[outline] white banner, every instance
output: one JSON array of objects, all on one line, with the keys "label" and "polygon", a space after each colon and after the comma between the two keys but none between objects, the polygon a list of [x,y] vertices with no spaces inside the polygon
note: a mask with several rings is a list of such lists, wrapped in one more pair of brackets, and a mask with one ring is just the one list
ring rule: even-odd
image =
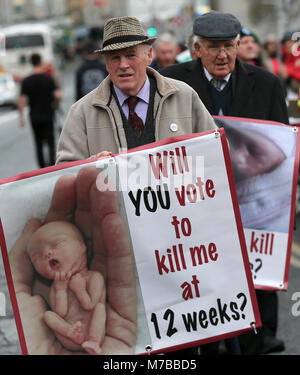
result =
[{"label": "white banner", "polygon": [[231,335],[242,330],[253,328],[253,324],[258,324],[259,317],[255,312],[255,303],[251,292],[252,282],[248,283],[245,267],[249,267],[245,249],[245,245],[238,214],[234,207],[232,193],[227,173],[230,166],[226,166],[221,138],[217,132],[202,136],[122,155],[116,156],[121,186],[129,182],[127,175],[122,182],[122,170],[138,168],[141,173],[136,181],[132,180],[127,190],[123,189],[123,195],[141,288],[151,339],[151,346],[153,351],[199,341],[203,343],[209,340]]},{"label": "white banner", "polygon": [[266,285],[274,288],[275,289],[283,289],[284,285],[284,278],[286,258],[286,252],[282,249],[287,249],[288,243],[288,234],[277,232],[269,232],[257,230],[244,229],[250,264],[255,285]]},{"label": "white banner", "polygon": [[214,117],[217,125],[224,128],[230,147],[230,154],[239,204],[242,221],[245,232],[248,253],[251,265],[254,284],[256,289],[274,289],[287,290],[292,240],[293,236],[296,193],[296,188],[298,179],[299,151],[298,128],[274,122],[248,119],[225,117]]}]

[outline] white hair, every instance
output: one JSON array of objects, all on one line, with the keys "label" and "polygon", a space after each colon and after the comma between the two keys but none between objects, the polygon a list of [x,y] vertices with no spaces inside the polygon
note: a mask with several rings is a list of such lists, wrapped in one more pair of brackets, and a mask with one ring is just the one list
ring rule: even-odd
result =
[{"label": "white hair", "polygon": [[195,35],[192,31],[188,36],[186,40],[186,46],[190,52],[192,55],[192,53],[195,49],[195,45],[194,47],[195,42],[197,42],[198,37],[199,36]]},{"label": "white hair", "polygon": [[148,53],[152,47],[152,45],[147,43],[144,43],[145,49],[145,53],[148,54]]},{"label": "white hair", "polygon": [[177,42],[173,35],[169,32],[165,32],[160,36],[158,38],[155,42],[154,45],[154,49],[158,49],[160,43],[173,43],[174,45],[175,50],[177,46]]}]

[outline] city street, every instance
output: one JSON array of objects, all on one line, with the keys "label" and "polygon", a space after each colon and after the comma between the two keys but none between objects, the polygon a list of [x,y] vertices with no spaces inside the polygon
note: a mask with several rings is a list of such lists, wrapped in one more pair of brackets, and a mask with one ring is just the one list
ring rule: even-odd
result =
[{"label": "city street", "polygon": [[[18,111],[6,108],[0,108],[0,153],[1,157],[0,170],[0,180],[24,172],[36,169],[37,165],[35,158],[33,141],[30,127],[27,121],[25,128],[20,128],[18,124]],[[280,304],[278,338],[283,339],[286,345],[286,350],[282,354],[300,354],[300,332],[299,328],[300,318],[300,307],[298,307],[298,317],[292,315],[292,307],[297,301],[292,299],[298,291],[300,296],[300,215],[297,216],[297,229],[294,233],[293,252],[292,254],[288,292],[278,292]],[[7,297],[6,306],[7,317],[0,317],[0,354],[18,354],[20,351],[17,341],[16,331],[13,323],[11,306]],[[62,125],[63,121],[66,116],[67,112],[74,100],[74,74],[76,63],[67,66],[65,70],[60,72],[63,95],[63,100],[59,117],[58,125]],[[5,294],[8,298],[8,293],[6,288],[3,268],[0,260],[0,292]]]},{"label": "city street", "polygon": [[[0,110],[0,142],[1,154],[0,175],[0,179],[13,176],[20,173],[32,170],[37,169],[38,165],[35,158],[34,145],[30,125],[31,124],[27,121],[25,128],[20,128],[19,123],[18,111],[3,106]],[[61,83],[63,95],[63,99],[59,111],[56,115],[56,136],[58,136],[58,127],[61,126],[69,108],[74,102],[74,74],[76,63],[68,64],[68,67],[63,71],[59,71],[59,80]]]}]

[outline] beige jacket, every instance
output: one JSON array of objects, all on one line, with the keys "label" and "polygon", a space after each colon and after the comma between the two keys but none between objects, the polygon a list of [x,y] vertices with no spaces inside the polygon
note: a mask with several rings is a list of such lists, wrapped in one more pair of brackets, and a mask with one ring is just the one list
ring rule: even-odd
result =
[{"label": "beige jacket", "polygon": [[[116,102],[111,92],[110,85],[111,81],[109,75],[97,88],[75,103],[70,110],[62,131],[58,144],[57,163],[86,159],[102,151],[109,151],[114,154],[127,150],[127,143],[121,115]],[[151,68],[147,68],[147,73],[155,77],[157,84],[157,90],[154,101],[155,135],[156,141],[180,135],[213,130],[217,128],[213,119],[206,109],[195,91],[185,83],[172,79],[164,77]]]}]

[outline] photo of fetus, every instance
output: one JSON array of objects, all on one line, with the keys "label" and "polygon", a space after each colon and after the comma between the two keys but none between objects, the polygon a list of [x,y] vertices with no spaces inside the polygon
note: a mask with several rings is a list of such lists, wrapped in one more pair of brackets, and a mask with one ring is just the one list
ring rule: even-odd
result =
[{"label": "photo of fetus", "polygon": [[227,128],[226,135],[228,136],[231,148],[231,160],[233,165],[236,182],[250,177],[251,177],[271,172],[279,166],[286,158],[283,150],[270,138],[252,129],[241,132],[239,129]]},{"label": "photo of fetus", "polygon": [[66,221],[53,221],[41,226],[35,231],[27,245],[27,253],[37,273],[48,280],[52,280],[49,296],[49,303],[51,310],[44,312],[44,320],[47,325],[54,333],[59,342],[67,349],[73,352],[84,351],[90,354],[101,354],[101,343],[105,335],[106,315],[106,295],[104,278],[99,272],[88,270],[87,265],[87,249],[82,234],[76,226]]},{"label": "photo of fetus", "polygon": [[268,230],[287,233],[289,229],[293,178],[295,157],[296,136],[291,127],[272,124],[237,121],[228,119],[214,118],[218,127],[224,127],[229,146],[230,155],[243,226],[251,229]]}]

